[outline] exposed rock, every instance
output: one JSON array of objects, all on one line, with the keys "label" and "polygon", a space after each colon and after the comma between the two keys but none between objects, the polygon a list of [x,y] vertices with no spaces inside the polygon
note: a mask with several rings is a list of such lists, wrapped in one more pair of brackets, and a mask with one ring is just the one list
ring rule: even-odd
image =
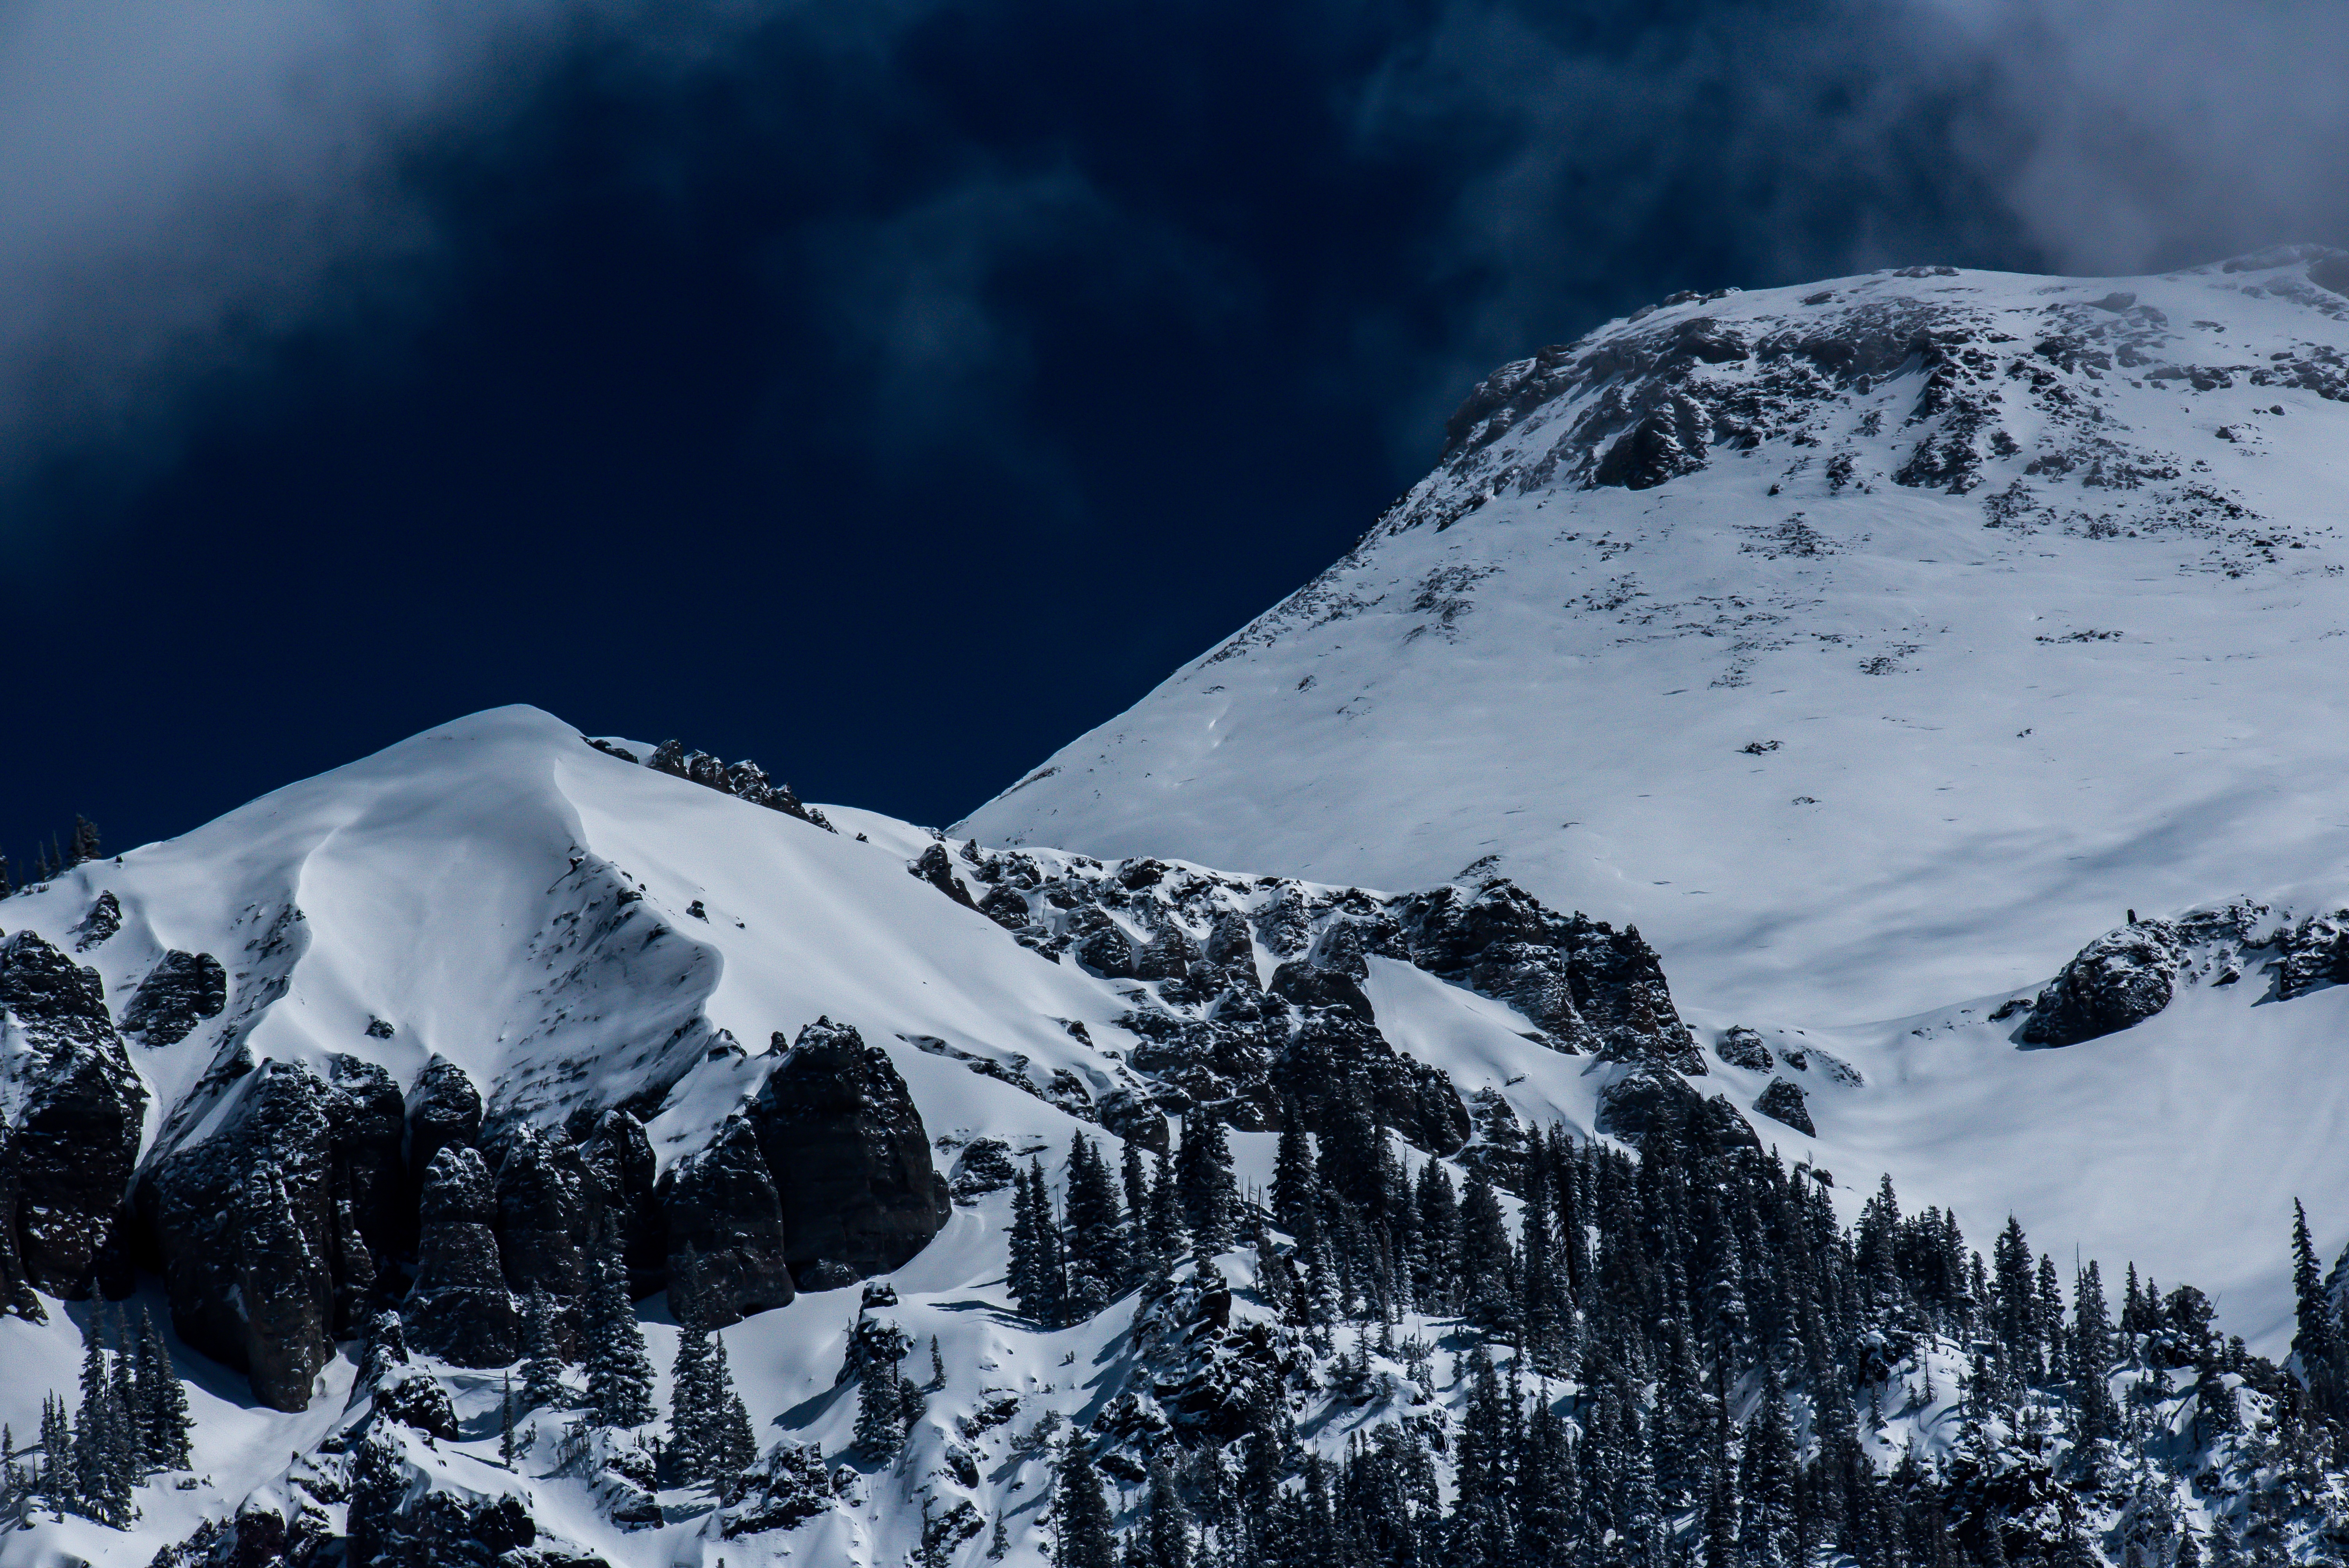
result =
[{"label": "exposed rock", "polygon": [[2284,999],[2294,998],[2328,985],[2349,982],[2349,910],[2309,917],[2284,935],[2282,944],[2284,953],[2278,969],[2278,996]]},{"label": "exposed rock", "polygon": [[759,1139],[741,1116],[730,1117],[708,1146],[665,1173],[659,1190],[669,1240],[668,1290],[673,1312],[680,1321],[702,1327],[720,1327],[755,1312],[787,1305],[796,1295],[786,1245],[789,1233],[777,1186]]},{"label": "exposed rock", "polygon": [[1651,1065],[1637,1068],[1606,1086],[1599,1094],[1598,1130],[1639,1146],[1665,1130],[1683,1143],[1699,1140],[1722,1149],[1761,1149],[1758,1135],[1724,1097],[1704,1097],[1671,1068]]},{"label": "exposed rock", "polygon": [[1071,946],[1070,952],[1085,969],[1104,978],[1132,978],[1135,973],[1135,956],[1133,944],[1123,930],[1104,913],[1097,910],[1088,912],[1092,917]]},{"label": "exposed rock", "polygon": [[774,1038],[780,1059],[755,1097],[748,1114],[781,1199],[789,1257],[795,1269],[826,1258],[866,1274],[893,1270],[918,1252],[943,1226],[952,1212],[947,1184],[932,1164],[926,1130],[909,1093],[885,1049],[864,1044],[854,1029],[821,1019],[803,1029],[787,1054]]},{"label": "exposed rock", "polygon": [[1418,966],[1506,1001],[1526,1014],[1557,1049],[1591,1051],[1616,1060],[1658,1062],[1692,1074],[1704,1071],[1701,1052],[1673,1006],[1659,958],[1632,927],[1620,932],[1583,915],[1559,916],[1506,879],[1495,879],[1472,892],[1457,884],[1402,897],[1393,904]]},{"label": "exposed rock", "polygon": [[973,1140],[956,1159],[948,1183],[951,1194],[957,1201],[972,1202],[987,1193],[1009,1188],[1019,1174],[1010,1158],[1009,1146],[999,1139],[982,1137]]},{"label": "exposed rock", "polygon": [[75,951],[85,952],[104,943],[119,931],[122,918],[119,903],[116,894],[110,891],[102,891],[80,922],[72,928]]},{"label": "exposed rock", "polygon": [[580,1119],[580,1158],[594,1185],[599,1254],[609,1251],[616,1241],[627,1270],[631,1295],[642,1298],[662,1288],[667,1278],[667,1225],[654,1178],[657,1162],[642,1124],[626,1109],[611,1109]]},{"label": "exposed rock", "polygon": [[156,1161],[139,1185],[139,1209],[160,1249],[175,1330],[192,1347],[247,1375],[255,1398],[271,1408],[291,1411],[306,1408],[316,1375],[332,1357],[336,1308],[336,1263],[367,1268],[364,1245],[350,1246],[335,1203],[330,1088],[306,1066],[266,1060],[223,1089],[222,1105],[204,1119],[212,1130],[199,1142],[181,1146]]},{"label": "exposed rock", "polygon": [[333,1148],[335,1191],[338,1202],[347,1202],[351,1222],[378,1258],[398,1253],[412,1226],[406,1207],[409,1184],[401,1153],[407,1121],[404,1099],[389,1073],[376,1064],[338,1053],[327,1058],[327,1079],[333,1092],[326,1101]]},{"label": "exposed rock", "polygon": [[1161,1155],[1168,1151],[1169,1135],[1165,1116],[1154,1099],[1132,1088],[1120,1088],[1103,1096],[1094,1108],[1100,1126],[1121,1139]]},{"label": "exposed rock", "polygon": [[1261,985],[1255,964],[1253,941],[1247,917],[1236,910],[1225,910],[1215,918],[1204,947],[1205,958],[1229,975],[1244,975],[1249,989]]},{"label": "exposed rock", "polygon": [[1301,1020],[1270,1076],[1274,1094],[1295,1099],[1307,1130],[1325,1135],[1330,1127],[1332,1108],[1341,1104],[1368,1104],[1377,1119],[1417,1148],[1437,1156],[1453,1154],[1464,1144],[1472,1129],[1467,1111],[1449,1077],[1441,1069],[1398,1054],[1375,1028],[1341,1010],[1310,1014]]},{"label": "exposed rock", "polygon": [[954,872],[952,861],[942,843],[933,842],[907,868],[910,873],[926,882],[967,908],[978,908],[967,888]]},{"label": "exposed rock", "polygon": [[1750,1070],[1767,1071],[1775,1065],[1773,1055],[1758,1032],[1747,1026],[1736,1026],[1726,1030],[1715,1045],[1715,1054],[1724,1062],[1732,1066]]},{"label": "exposed rock", "polygon": [[1134,958],[1133,976],[1145,981],[1176,979],[1187,976],[1193,965],[1204,957],[1198,945],[1175,920],[1168,919]]},{"label": "exposed rock", "polygon": [[2124,1030],[2160,1012],[2172,998],[2175,975],[2183,954],[2175,929],[2164,921],[2140,921],[2104,934],[2081,950],[2045,989],[2016,1037],[2025,1043],[2060,1047]]},{"label": "exposed rock", "polygon": [[1787,1079],[1781,1078],[1773,1079],[1754,1104],[1756,1110],[1807,1135],[1816,1136],[1816,1129],[1807,1109],[1806,1094],[1801,1087]]},{"label": "exposed rock", "polygon": [[1031,923],[1031,914],[1027,901],[1020,892],[1007,882],[993,887],[977,905],[979,911],[1008,930],[1025,930]]},{"label": "exposed rock", "polygon": [[[0,1253],[0,1266],[22,1270],[16,1280],[0,1279],[0,1288],[20,1300],[22,1284],[72,1300],[88,1295],[101,1263],[110,1261],[140,1139],[146,1094],[105,1006],[101,979],[30,931],[19,931],[0,943],[0,1105],[12,1100],[19,1107],[7,1143],[14,1180],[0,1181],[0,1196],[13,1192],[13,1207],[0,1215],[16,1243],[12,1264]],[[129,1287],[126,1278],[109,1282],[121,1295]]]},{"label": "exposed rock", "polygon": [[188,954],[175,950],[166,952],[138,986],[121,1016],[121,1030],[150,1047],[171,1046],[186,1037],[200,1022],[218,1016],[226,1005],[226,973],[218,960],[209,954]]},{"label": "exposed rock", "polygon": [[833,1486],[820,1447],[781,1440],[745,1478],[746,1487],[740,1499],[722,1511],[720,1531],[726,1540],[770,1531],[792,1529],[831,1509],[834,1499]]},{"label": "exposed rock", "polygon": [[1281,964],[1275,972],[1268,989],[1300,1007],[1332,1008],[1368,1024],[1375,1021],[1371,1004],[1357,981],[1344,973],[1323,968],[1308,961],[1293,960]]},{"label": "exposed rock", "polygon": [[409,1098],[407,1165],[420,1188],[426,1175],[442,1149],[450,1146],[472,1147],[478,1143],[482,1123],[482,1098],[463,1069],[436,1053],[426,1065]]},{"label": "exposed rock", "polygon": [[568,1138],[521,1125],[506,1138],[495,1180],[499,1255],[507,1284],[518,1296],[543,1289],[558,1308],[557,1333],[566,1358],[575,1354],[576,1306],[585,1295],[589,1280],[587,1258],[594,1239],[595,1197],[584,1161]]},{"label": "exposed rock", "polygon": [[486,1367],[511,1365],[518,1348],[519,1311],[505,1282],[493,1223],[496,1214],[495,1191],[488,1168],[477,1149],[452,1141],[441,1147],[426,1170],[420,1201],[417,1279],[402,1307],[409,1339],[416,1347],[461,1367]]}]

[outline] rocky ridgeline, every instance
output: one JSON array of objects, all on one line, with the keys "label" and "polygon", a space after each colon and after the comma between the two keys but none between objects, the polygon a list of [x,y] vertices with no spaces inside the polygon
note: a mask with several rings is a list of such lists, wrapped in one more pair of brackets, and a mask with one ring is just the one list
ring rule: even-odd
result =
[{"label": "rocky ridgeline", "polygon": [[[1284,1100],[1296,1103],[1309,1130],[1321,1132],[1331,1103],[1368,1102],[1383,1122],[1424,1152],[1451,1156],[1483,1136],[1448,1075],[1398,1050],[1382,1034],[1366,986],[1373,957],[1402,962],[1511,1006],[1528,1021],[1527,1038],[1559,1053],[1592,1055],[1624,1067],[1602,1094],[1610,1127],[1635,1138],[1660,1102],[1697,1099],[1684,1077],[1707,1070],[1693,1037],[1676,1012],[1659,958],[1636,931],[1550,910],[1506,878],[1482,877],[1401,895],[1216,872],[1148,858],[1112,862],[1040,850],[984,851],[973,841],[952,851],[940,841],[909,864],[912,873],[994,920],[1031,950],[1122,985],[1130,1007],[1117,1021],[1138,1040],[1124,1063],[1137,1080],[1094,1099],[1080,1082],[1035,1083],[1021,1064],[988,1060],[919,1040],[1158,1150],[1166,1147],[1166,1117],[1206,1112],[1242,1131],[1276,1128]],[[1720,1137],[1752,1143],[1753,1130],[1723,1100],[1713,1118]]]},{"label": "rocky ridgeline", "polygon": [[[1379,532],[1452,525],[1495,498],[1562,488],[1648,490],[1709,467],[1719,453],[1782,449],[1796,471],[1822,463],[1831,490],[1889,482],[1961,495],[1983,490],[1987,521],[1998,527],[2092,526],[2087,497],[2145,489],[2151,501],[2127,526],[2185,529],[2283,542],[2239,503],[2193,474],[2178,456],[2143,446],[2104,410],[2098,383],[2114,380],[2188,396],[2240,386],[2302,389],[2330,399],[2349,399],[2349,361],[2336,344],[2302,340],[2253,359],[2214,358],[2182,324],[2130,293],[2032,303],[2026,311],[1985,303],[1952,267],[1913,267],[1805,295],[1791,308],[1758,316],[1726,292],[1681,294],[1577,341],[1503,366],[1475,389],[1450,420],[1439,465],[1383,519]],[[2349,253],[2307,245],[2226,263],[2245,295],[2285,298],[2332,322],[2349,320]],[[1880,407],[1882,388],[1894,378],[1915,381],[1899,407]],[[2062,481],[2080,493],[2080,503],[2059,502],[2048,489]]]},{"label": "rocky ridgeline", "polygon": [[[246,1374],[259,1400],[281,1410],[304,1408],[319,1370],[381,1301],[398,1298],[409,1342],[460,1367],[505,1367],[520,1353],[521,1299],[543,1290],[556,1306],[558,1335],[572,1341],[594,1259],[622,1260],[634,1295],[668,1289],[680,1318],[714,1326],[903,1264],[943,1225],[950,1206],[917,1110],[885,1053],[825,1020],[774,1043],[774,1065],[760,1090],[707,1148],[655,1181],[653,1151],[631,1107],[580,1108],[552,1128],[518,1119],[486,1127],[482,1094],[458,1066],[437,1057],[405,1091],[381,1067],[342,1054],[316,1064],[253,1058],[235,1034],[140,1164],[145,1092],[95,973],[29,931],[0,942],[1,1062],[8,1116],[0,1125],[0,1302],[25,1316],[43,1314],[35,1289],[67,1299],[127,1295],[137,1264],[163,1274],[177,1330],[189,1345]],[[150,1044],[174,1041],[225,1007],[223,970],[210,955],[168,953],[125,1005],[123,1026]]]},{"label": "rocky ridgeline", "polygon": [[2001,1019],[2029,1009],[2014,1036],[2021,1044],[2064,1047],[2126,1030],[2162,1012],[2184,985],[2234,985],[2254,972],[2270,976],[2269,995],[2284,1002],[2349,980],[2349,909],[2293,918],[2267,905],[2240,899],[2188,912],[2174,920],[2136,917],[2086,944],[2035,997],[2012,999],[1992,1016]]},{"label": "rocky ridgeline", "polygon": [[598,750],[634,765],[642,765],[802,820],[830,831],[837,831],[819,810],[803,804],[787,782],[772,780],[756,762],[747,758],[729,766],[706,752],[686,750],[678,740],[663,741],[646,759],[615,742],[588,737],[587,743]]}]

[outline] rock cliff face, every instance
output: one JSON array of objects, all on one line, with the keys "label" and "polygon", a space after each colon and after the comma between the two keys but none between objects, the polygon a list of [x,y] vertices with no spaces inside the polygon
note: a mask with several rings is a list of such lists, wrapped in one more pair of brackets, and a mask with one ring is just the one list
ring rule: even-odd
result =
[{"label": "rock cliff face", "polygon": [[2017,1037],[2024,1043],[2055,1047],[2067,1046],[2124,1030],[2160,1012],[2172,999],[2175,975],[2183,953],[2178,932],[2167,922],[2144,920],[2106,934],[2082,949],[2045,988]]},{"label": "rock cliff face", "polygon": [[305,1066],[266,1060],[228,1086],[204,1140],[167,1152],[141,1178],[137,1199],[141,1222],[160,1251],[175,1329],[191,1346],[248,1376],[256,1398],[277,1410],[305,1408],[316,1374],[331,1357],[336,1326],[367,1295],[376,1280],[371,1253],[352,1222],[347,1160],[337,1161],[335,1125],[357,1126],[362,1119],[351,1102]]},{"label": "rock cliff face", "polygon": [[518,1352],[519,1310],[506,1284],[494,1223],[497,1213],[496,1195],[490,1172],[478,1150],[454,1142],[443,1145],[425,1171],[419,1216],[418,1275],[402,1308],[410,1345],[462,1367],[487,1367],[511,1365]]},{"label": "rock cliff face", "polygon": [[748,1115],[781,1202],[787,1259],[802,1280],[826,1262],[863,1274],[894,1268],[917,1253],[945,1223],[951,1211],[946,1181],[933,1167],[925,1126],[902,1078],[883,1050],[866,1044],[853,1028],[821,1019],[804,1028],[754,1098]]},{"label": "rock cliff face", "polygon": [[0,1298],[36,1311],[25,1294],[26,1285],[75,1300],[87,1295],[102,1272],[118,1295],[128,1288],[128,1264],[120,1251],[119,1222],[138,1150],[147,1095],[109,1014],[99,977],[31,931],[18,931],[0,943],[0,1108],[16,1108],[0,1147],[0,1222],[9,1240],[0,1246]]},{"label": "rock cliff face", "polygon": [[672,1306],[679,1320],[705,1327],[722,1326],[752,1313],[790,1303],[796,1291],[788,1261],[786,1224],[775,1181],[755,1134],[740,1117],[730,1118],[707,1149],[667,1173],[659,1190],[670,1239],[667,1269]]}]

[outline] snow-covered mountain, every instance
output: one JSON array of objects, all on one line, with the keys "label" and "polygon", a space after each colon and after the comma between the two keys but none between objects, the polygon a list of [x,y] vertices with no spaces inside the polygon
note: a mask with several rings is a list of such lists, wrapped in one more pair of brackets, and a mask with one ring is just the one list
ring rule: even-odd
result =
[{"label": "snow-covered mountain", "polygon": [[989,842],[1051,844],[1106,856],[1151,852],[1382,886],[1421,885],[1485,861],[1552,903],[1628,918],[1667,954],[1684,993],[1708,1006],[1809,1024],[1895,1016],[2034,982],[2128,910],[2174,910],[2240,893],[2289,902],[2335,898],[2349,853],[2348,735],[2333,710],[2349,608],[2349,254],[2302,246],[2157,278],[2077,280],[1915,267],[1800,287],[1676,298],[1495,372],[1452,418],[1442,459],[1337,565],[975,812],[963,827]]},{"label": "snow-covered mountain", "polygon": [[[1439,466],[1341,563],[977,813],[953,838],[842,806],[817,810],[750,763],[592,737],[527,708],[477,715],[278,791],[178,840],[77,863],[0,901],[0,1568],[627,1568],[756,1563],[2165,1563],[2185,1532],[2326,1562],[2349,1531],[2349,1477],[2323,1458],[2322,1418],[2349,1418],[2349,1327],[2286,1244],[2294,1198],[2329,1250],[2348,1191],[2349,799],[2338,803],[2325,644],[2348,627],[2349,254],[2298,248],[2158,279],[2077,282],[1915,268],[1804,289],[1679,299],[1504,369],[1463,408]],[[553,1358],[605,1366],[615,1326],[664,1368],[718,1331],[740,1393],[744,1454],[698,1478],[688,1427],[734,1418],[657,1377],[652,1392],[704,1412],[667,1427],[525,1400]],[[157,1458],[165,1357],[186,1380],[192,1456]],[[42,1499],[23,1505],[50,1393],[78,1392],[78,1448],[51,1410]]]}]

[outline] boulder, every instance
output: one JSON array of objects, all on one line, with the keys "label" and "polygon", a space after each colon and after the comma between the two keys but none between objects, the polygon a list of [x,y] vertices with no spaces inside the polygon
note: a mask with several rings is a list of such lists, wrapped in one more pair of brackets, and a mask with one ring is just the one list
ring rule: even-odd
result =
[{"label": "boulder", "polygon": [[2349,981],[2349,910],[2312,916],[2284,934],[2281,944],[2284,952],[2278,968],[2278,998],[2292,999],[2329,985]]},{"label": "boulder", "polygon": [[1774,1078],[1754,1102],[1755,1110],[1806,1135],[1816,1136],[1816,1128],[1807,1109],[1806,1093],[1801,1087],[1785,1078]]},{"label": "boulder", "polygon": [[1073,942],[1069,951],[1086,970],[1103,978],[1131,978],[1135,976],[1135,953],[1133,943],[1123,930],[1103,913],[1095,909],[1087,913],[1092,917]]},{"label": "boulder", "polygon": [[2072,959],[2044,990],[2015,1037],[2027,1044],[2061,1047],[2118,1032],[2158,1013],[2169,1003],[2183,952],[2175,929],[2167,922],[2147,920],[2132,923],[2096,938]]},{"label": "boulder", "polygon": [[226,973],[212,954],[167,951],[141,981],[121,1016],[121,1030],[149,1047],[165,1047],[179,1042],[202,1022],[221,1014],[226,1002]]},{"label": "boulder", "polygon": [[892,1270],[917,1253],[947,1222],[952,1210],[946,1182],[932,1163],[927,1135],[906,1086],[884,1049],[865,1044],[854,1028],[822,1018],[804,1028],[786,1053],[780,1034],[773,1040],[780,1058],[750,1106],[749,1118],[781,1201],[788,1256],[795,1270],[826,1259],[866,1274]]},{"label": "boulder", "polygon": [[31,931],[18,931],[0,943],[0,1078],[23,1087],[7,1141],[11,1177],[0,1184],[11,1205],[0,1217],[15,1242],[13,1261],[0,1253],[0,1268],[17,1271],[14,1284],[0,1282],[15,1297],[26,1283],[61,1298],[82,1299],[115,1245],[140,1139],[147,1095],[106,1007],[100,978]]},{"label": "boulder", "polygon": [[978,908],[969,892],[954,871],[951,860],[942,843],[932,842],[924,852],[907,866],[909,872],[967,908]]},{"label": "boulder", "polygon": [[742,1116],[730,1116],[707,1147],[679,1162],[662,1177],[659,1191],[668,1238],[667,1278],[671,1309],[679,1322],[704,1328],[722,1327],[751,1314],[791,1303],[796,1292],[786,1252],[787,1231],[782,1205],[761,1140]]},{"label": "boulder", "polygon": [[1726,1064],[1749,1070],[1767,1071],[1775,1065],[1775,1058],[1759,1033],[1748,1026],[1736,1026],[1725,1031],[1715,1045],[1715,1054]]},{"label": "boulder", "polygon": [[1640,1148],[1657,1135],[1668,1133],[1682,1144],[1704,1143],[1725,1151],[1743,1148],[1759,1152],[1761,1140],[1749,1122],[1723,1097],[1704,1098],[1676,1071],[1650,1063],[1633,1068],[1602,1088],[1598,1098],[1597,1130]]},{"label": "boulder", "polygon": [[506,1284],[493,1223],[497,1210],[495,1190],[488,1167],[477,1149],[453,1142],[443,1145],[425,1171],[419,1212],[418,1275],[402,1308],[409,1342],[417,1348],[463,1367],[507,1367],[516,1358],[520,1312]]}]

